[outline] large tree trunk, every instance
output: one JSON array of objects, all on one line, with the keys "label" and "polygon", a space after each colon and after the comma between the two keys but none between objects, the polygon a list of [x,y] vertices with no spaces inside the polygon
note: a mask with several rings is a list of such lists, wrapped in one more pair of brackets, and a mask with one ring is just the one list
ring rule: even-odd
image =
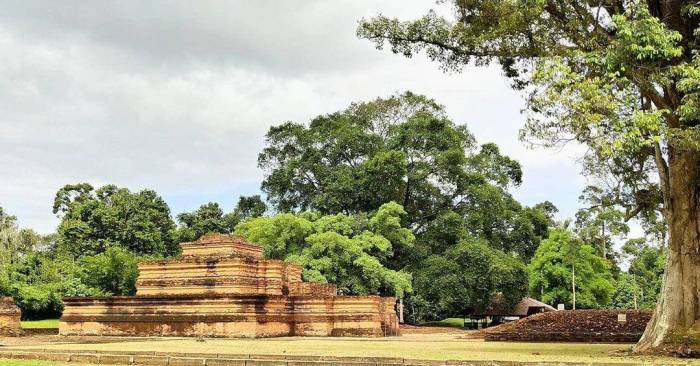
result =
[{"label": "large tree trunk", "polygon": [[639,342],[635,347],[635,351],[639,352],[668,345],[692,344],[700,341],[700,323],[695,323],[700,317],[700,238],[700,158],[697,152],[669,149],[669,166],[668,193],[666,200],[666,218],[669,232],[668,255],[661,292],[652,318]]}]

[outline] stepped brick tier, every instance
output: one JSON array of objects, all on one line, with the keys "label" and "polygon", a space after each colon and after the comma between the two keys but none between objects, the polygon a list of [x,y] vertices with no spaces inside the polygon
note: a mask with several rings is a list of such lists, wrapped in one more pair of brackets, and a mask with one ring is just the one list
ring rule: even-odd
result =
[{"label": "stepped brick tier", "polygon": [[225,235],[211,235],[194,242],[182,244],[182,257],[175,259],[140,262],[136,296],[66,298],[64,312],[59,324],[59,333],[64,335],[193,336],[234,337],[313,336],[390,336],[399,334],[398,319],[394,309],[395,301],[394,297],[364,296],[338,296],[335,284],[302,283],[300,266],[277,260],[263,260],[262,248],[237,237]]},{"label": "stepped brick tier", "polygon": [[2,297],[0,300],[0,336],[17,336],[21,335],[22,331],[20,323],[21,311],[15,304],[11,297]]}]

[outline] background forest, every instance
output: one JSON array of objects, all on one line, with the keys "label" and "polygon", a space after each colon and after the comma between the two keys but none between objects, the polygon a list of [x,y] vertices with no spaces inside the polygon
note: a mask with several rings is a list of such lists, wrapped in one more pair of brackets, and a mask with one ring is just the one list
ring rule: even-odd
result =
[{"label": "background forest", "polygon": [[408,322],[417,323],[484,310],[496,295],[502,295],[506,307],[528,295],[553,305],[563,303],[572,308],[572,281],[576,284],[576,308],[653,308],[659,291],[664,264],[664,229],[655,216],[645,219],[646,236],[630,239],[626,213],[606,198],[606,181],[589,186],[580,196],[582,208],[573,218],[557,223],[553,218],[558,209],[548,201],[528,207],[516,201],[508,190],[522,183],[522,171],[519,162],[502,154],[494,143],[478,143],[465,126],[449,120],[442,105],[425,96],[407,92],[386,98],[354,103],[344,110],[319,116],[305,123],[286,122],[270,128],[257,164],[266,173],[260,187],[265,196],[242,197],[228,213],[216,202],[203,203],[198,209],[173,216],[166,202],[153,190],[132,191],[112,185],[94,187],[87,183],[68,184],[57,191],[52,211],[61,219],[55,234],[39,235],[0,207],[0,296],[13,296],[27,318],[59,317],[64,296],[134,295],[139,259],[178,256],[180,242],[195,240],[206,233],[233,233],[265,246],[265,256],[301,264],[307,281],[336,283],[341,294],[380,294],[403,298]]}]

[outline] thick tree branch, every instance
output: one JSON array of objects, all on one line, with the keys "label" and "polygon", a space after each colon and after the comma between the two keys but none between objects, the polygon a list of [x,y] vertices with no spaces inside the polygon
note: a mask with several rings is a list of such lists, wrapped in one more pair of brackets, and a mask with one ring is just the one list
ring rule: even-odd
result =
[{"label": "thick tree branch", "polygon": [[659,143],[654,143],[654,157],[658,172],[659,176],[659,182],[662,193],[664,204],[664,211],[668,211],[670,208],[670,200],[669,181],[670,183],[669,170],[668,165],[663,156]]}]

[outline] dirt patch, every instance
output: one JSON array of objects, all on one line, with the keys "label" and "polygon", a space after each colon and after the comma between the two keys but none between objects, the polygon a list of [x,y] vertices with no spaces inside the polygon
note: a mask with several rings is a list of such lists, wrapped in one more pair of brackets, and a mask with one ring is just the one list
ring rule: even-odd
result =
[{"label": "dirt patch", "polygon": [[[534,315],[523,319],[482,330],[484,337],[487,341],[553,341],[576,342],[636,342],[641,336],[652,315],[652,311],[636,310],[619,311],[615,310],[566,310],[549,312]],[[625,314],[627,320],[622,323],[618,318],[618,314]]]}]

